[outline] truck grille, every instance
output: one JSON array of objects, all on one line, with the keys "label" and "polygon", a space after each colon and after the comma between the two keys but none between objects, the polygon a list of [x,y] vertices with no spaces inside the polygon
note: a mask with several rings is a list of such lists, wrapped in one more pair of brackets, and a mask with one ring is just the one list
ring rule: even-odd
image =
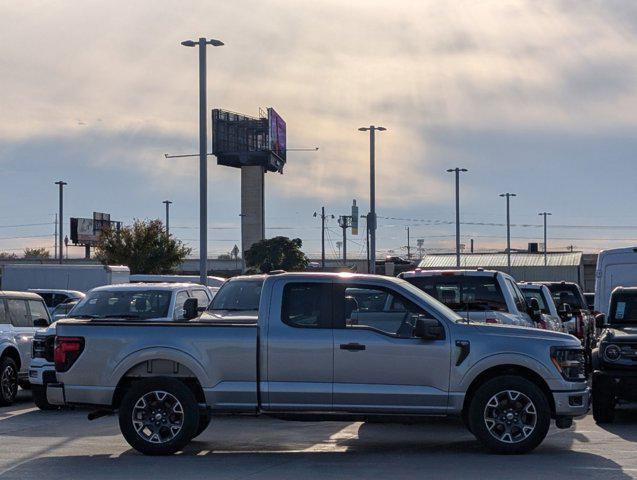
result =
[{"label": "truck grille", "polygon": [[637,361],[637,344],[622,344],[620,345],[621,351],[621,356],[624,358],[629,359],[635,361]]}]

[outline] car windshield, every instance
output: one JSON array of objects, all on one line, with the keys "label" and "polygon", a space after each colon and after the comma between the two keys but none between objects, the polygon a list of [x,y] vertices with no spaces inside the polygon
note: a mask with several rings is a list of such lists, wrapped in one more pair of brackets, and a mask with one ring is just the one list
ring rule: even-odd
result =
[{"label": "car windshield", "polygon": [[219,310],[241,311],[250,310],[258,311],[263,280],[236,280],[225,283],[216,294],[208,310],[210,311]]},{"label": "car windshield", "polygon": [[471,311],[507,311],[507,305],[499,285],[495,277],[483,275],[478,276],[460,275],[428,275],[404,278],[409,282],[456,312]]},{"label": "car windshield", "polygon": [[168,317],[168,311],[173,291],[167,290],[102,290],[91,292],[73,308],[73,318],[119,318],[140,319],[161,318]]},{"label": "car windshield", "polygon": [[525,298],[526,302],[530,305],[530,300],[534,298],[537,300],[542,313],[546,314],[550,314],[548,308],[541,290],[539,289],[535,289],[520,287],[521,290]]},{"label": "car windshield", "polygon": [[618,294],[612,294],[608,320],[610,324],[637,324],[637,292],[633,293],[622,292]]},{"label": "car windshield", "polygon": [[571,284],[552,284],[548,286],[555,303],[558,309],[560,305],[565,303],[570,305],[572,309],[576,311],[583,310],[587,308],[584,298],[577,285]]}]

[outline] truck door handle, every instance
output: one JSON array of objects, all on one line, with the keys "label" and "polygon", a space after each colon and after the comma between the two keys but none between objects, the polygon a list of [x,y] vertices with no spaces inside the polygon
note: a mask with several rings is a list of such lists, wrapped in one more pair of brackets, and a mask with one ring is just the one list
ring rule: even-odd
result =
[{"label": "truck door handle", "polygon": [[344,350],[355,351],[361,351],[366,349],[366,346],[362,344],[356,343],[349,343],[347,344],[342,344],[340,345],[340,349]]}]

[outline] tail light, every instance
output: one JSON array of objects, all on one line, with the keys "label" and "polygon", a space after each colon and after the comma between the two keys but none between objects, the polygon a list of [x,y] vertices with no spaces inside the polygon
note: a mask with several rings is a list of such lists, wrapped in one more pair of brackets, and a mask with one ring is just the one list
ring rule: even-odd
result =
[{"label": "tail light", "polygon": [[500,323],[497,318],[486,318],[485,322],[488,324],[498,324]]},{"label": "tail light", "polygon": [[68,371],[83,351],[84,347],[84,338],[80,337],[68,337],[58,336],[55,340],[54,356],[55,368],[57,372],[64,372]]}]

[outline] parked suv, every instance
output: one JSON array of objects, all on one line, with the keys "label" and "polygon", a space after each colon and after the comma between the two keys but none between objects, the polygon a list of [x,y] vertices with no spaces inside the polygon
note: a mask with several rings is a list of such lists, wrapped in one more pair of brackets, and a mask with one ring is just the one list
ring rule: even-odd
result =
[{"label": "parked suv", "polygon": [[603,330],[599,339],[598,347],[593,350],[592,361],[594,371],[592,384],[593,392],[593,413],[596,423],[608,423],[614,420],[615,407],[619,402],[637,402],[637,287],[628,288],[618,287],[611,293],[608,318],[603,314],[598,314],[596,318],[597,326]]},{"label": "parked suv", "polygon": [[521,291],[512,277],[502,272],[482,270],[441,270],[429,271],[417,269],[413,271],[403,272],[399,276],[441,302],[468,320],[484,323],[503,324],[531,327],[535,327],[540,314],[532,319],[529,308]]},{"label": "parked suv", "polygon": [[[206,286],[188,283],[136,283],[97,287],[90,291],[72,310],[72,318],[93,320],[120,319],[131,321],[139,320],[146,321],[185,321],[185,302],[196,300],[195,315],[207,309],[213,295]],[[34,402],[40,409],[47,409],[51,407],[46,398],[46,386],[56,381],[53,350],[56,332],[55,323],[48,330],[39,332],[34,339],[32,351],[33,357],[29,371]]]},{"label": "parked suv", "polygon": [[36,293],[0,291],[0,405],[12,404],[15,399],[19,385],[27,386],[29,382],[27,374],[31,358],[31,344],[33,336],[38,328],[48,327],[50,320],[49,312],[42,298]]}]

